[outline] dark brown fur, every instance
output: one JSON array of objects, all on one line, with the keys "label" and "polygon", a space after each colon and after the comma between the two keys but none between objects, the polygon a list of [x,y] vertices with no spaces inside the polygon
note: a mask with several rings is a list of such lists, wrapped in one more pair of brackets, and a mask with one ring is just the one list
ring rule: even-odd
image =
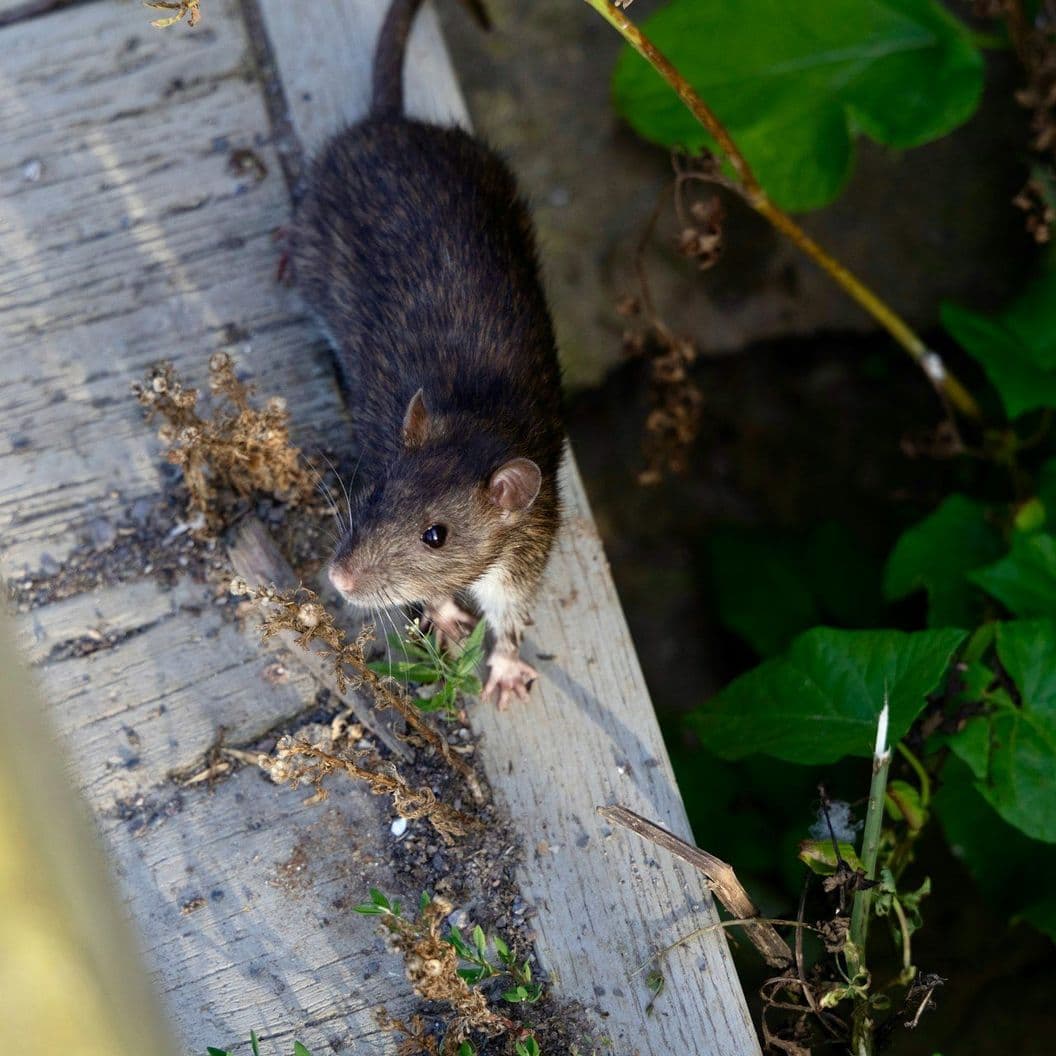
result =
[{"label": "dark brown fur", "polygon": [[[352,562],[365,594],[395,602],[419,601],[464,590],[498,562],[509,568],[530,596],[545,563],[558,520],[557,474],[563,446],[560,379],[555,341],[540,280],[530,217],[507,166],[492,152],[460,129],[436,127],[404,118],[398,78],[403,42],[419,0],[394,0],[377,51],[374,114],[330,139],[312,166],[291,237],[291,256],[297,284],[333,342],[353,402],[363,457],[360,478],[365,481],[334,563]],[[487,484],[495,470],[516,456],[533,460],[543,474],[539,495],[527,511],[501,511],[488,499]],[[401,430],[408,404],[420,388],[429,412],[427,443],[409,448]],[[423,530],[437,521],[450,527],[444,548],[432,551],[420,541]]]}]

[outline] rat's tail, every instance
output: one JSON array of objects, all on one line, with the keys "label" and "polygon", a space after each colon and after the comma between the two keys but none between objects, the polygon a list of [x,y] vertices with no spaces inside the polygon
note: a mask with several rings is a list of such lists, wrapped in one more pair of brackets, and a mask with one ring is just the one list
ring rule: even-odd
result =
[{"label": "rat's tail", "polygon": [[[422,0],[392,0],[380,31],[374,54],[373,73],[373,91],[371,114],[376,117],[399,118],[404,114],[403,83],[403,69],[408,36]],[[490,20],[482,0],[462,0],[483,28],[490,29]]]},{"label": "rat's tail", "polygon": [[374,53],[373,80],[372,116],[397,118],[403,115],[403,69],[406,46],[411,27],[423,0],[393,0],[383,22]]}]

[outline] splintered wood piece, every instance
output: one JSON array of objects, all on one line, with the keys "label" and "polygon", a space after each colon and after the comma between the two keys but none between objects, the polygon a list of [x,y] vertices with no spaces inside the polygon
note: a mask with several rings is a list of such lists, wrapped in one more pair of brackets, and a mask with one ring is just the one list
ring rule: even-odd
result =
[{"label": "splintered wood piece", "polygon": [[786,967],[793,960],[791,949],[768,921],[751,922],[752,918],[759,918],[759,911],[738,879],[731,865],[679,838],[661,826],[622,806],[599,807],[595,809],[599,815],[611,823],[625,828],[692,865],[704,875],[709,888],[718,900],[737,920],[749,921],[743,925],[746,934],[767,962],[774,967]]}]

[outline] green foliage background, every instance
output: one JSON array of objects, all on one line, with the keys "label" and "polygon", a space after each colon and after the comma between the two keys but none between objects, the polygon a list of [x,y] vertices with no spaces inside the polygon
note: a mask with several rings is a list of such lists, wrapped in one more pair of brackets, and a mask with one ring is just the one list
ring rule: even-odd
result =
[{"label": "green foliage background", "polygon": [[[778,861],[796,884],[795,845],[804,834],[820,766],[837,775],[872,750],[877,715],[885,698],[891,702],[891,739],[906,738],[936,781],[931,837],[942,832],[998,912],[1056,937],[1056,889],[1031,877],[1052,876],[1056,857],[1056,445],[1049,426],[1056,406],[1056,255],[1039,253],[1035,277],[1006,308],[989,316],[952,303],[941,306],[941,323],[962,357],[982,368],[979,395],[988,413],[960,476],[966,483],[893,541],[885,567],[878,570],[833,524],[821,523],[799,538],[743,530],[717,531],[711,542],[712,573],[720,618],[756,655],[760,662],[692,711],[688,721],[702,748],[674,752],[687,803],[700,806],[709,841],[747,873]],[[789,210],[817,209],[837,197],[853,166],[855,139],[861,135],[895,148],[911,147],[943,135],[971,117],[981,96],[984,63],[971,32],[935,0],[742,0],[674,0],[641,27],[690,81],[727,127],[772,199]],[[612,80],[616,108],[642,136],[666,147],[697,151],[715,146],[669,88],[642,59],[625,47]],[[882,233],[882,217],[861,218]]]}]

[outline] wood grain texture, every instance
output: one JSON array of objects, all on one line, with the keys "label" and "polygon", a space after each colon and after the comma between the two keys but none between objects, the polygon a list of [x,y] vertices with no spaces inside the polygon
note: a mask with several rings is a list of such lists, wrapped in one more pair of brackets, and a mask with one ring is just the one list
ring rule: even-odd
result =
[{"label": "wood grain texture", "polygon": [[304,806],[305,793],[274,785],[254,768],[247,768],[212,789],[202,786],[154,803],[155,813],[100,819],[128,905],[143,938],[143,947],[186,1053],[200,1054],[208,1044],[248,1055],[248,1033],[255,1029],[269,1053],[290,1053],[295,1038],[317,1054],[392,1053],[393,1037],[381,1031],[375,1014],[384,1005],[394,1016],[409,1012],[413,1002],[399,957],[388,952],[371,921],[350,911],[371,885],[390,892],[398,890],[389,865],[393,844],[386,804],[350,781],[331,781],[331,797],[320,806]]},{"label": "wood grain texture", "polygon": [[[155,31],[132,4],[90,3],[6,27],[0,45],[0,201],[0,415],[0,573],[9,577],[38,566],[44,552],[60,560],[81,537],[88,519],[115,517],[131,500],[160,491],[161,461],[128,387],[159,359],[170,358],[188,380],[201,385],[210,353],[224,347],[266,390],[285,394],[295,421],[316,426],[324,436],[341,414],[328,353],[309,327],[295,298],[273,282],[278,254],[272,234],[288,217],[288,199],[259,86],[254,80],[239,6],[231,0],[211,0],[207,25]],[[234,151],[251,150],[267,168],[263,177],[231,167]]]},{"label": "wood grain texture", "polygon": [[[123,519],[134,499],[155,497],[161,488],[160,446],[129,394],[129,385],[163,357],[200,386],[210,353],[225,347],[265,393],[281,392],[307,435],[326,437],[346,425],[327,352],[293,296],[273,282],[278,254],[271,234],[288,216],[289,203],[259,85],[253,79],[241,7],[232,0],[209,0],[207,22],[195,30],[154,31],[135,4],[97,1],[0,29],[0,322],[0,546],[5,577],[61,563],[91,523]],[[198,768],[223,727],[228,743],[249,742],[313,702],[318,685],[298,666],[276,680],[273,665],[284,655],[261,650],[253,626],[243,629],[231,618],[232,599],[187,576],[170,589],[149,578],[108,584],[34,609],[19,617],[19,640],[71,760],[71,774],[92,807],[184,1053],[228,1045],[240,1053],[251,1028],[289,1052],[294,1031],[315,1052],[392,1051],[374,1016],[381,999],[398,1015],[409,998],[400,967],[368,925],[347,911],[371,885],[393,890],[389,807],[346,781],[319,809],[302,806],[303,794],[276,787],[251,768],[217,784],[184,788],[169,775]],[[268,169],[262,180],[231,168],[232,152],[252,150]]]},{"label": "wood grain texture", "polygon": [[[479,704],[472,713],[472,724],[485,735],[482,757],[491,785],[516,819],[528,847],[537,849],[520,875],[524,893],[537,912],[538,951],[562,995],[597,1009],[604,1034],[614,1040],[617,1051],[668,1056],[672,1053],[758,1053],[758,1045],[721,928],[669,954],[662,967],[668,984],[652,1015],[645,1013],[651,997],[642,967],[653,951],[717,919],[703,880],[686,864],[660,857],[627,833],[614,833],[595,815],[595,805],[619,802],[650,816],[687,840],[693,838],[573,457],[567,457],[564,476],[567,518],[547,575],[523,652],[542,674],[526,707],[503,713]],[[302,86],[288,97],[294,125],[307,149],[315,150],[324,136],[363,112],[366,101],[365,39],[345,40],[340,56],[301,47],[301,40],[318,38],[335,24],[362,25],[362,18],[379,19],[382,5],[372,0],[336,0],[297,12],[298,35],[290,32],[289,5],[280,0],[259,0],[284,83]],[[410,112],[428,117],[414,102],[428,94],[431,108],[463,118],[461,95],[440,43],[428,69],[410,57],[405,75]],[[333,102],[329,85],[349,87],[348,94]],[[449,111],[438,101],[451,99]]]}]

